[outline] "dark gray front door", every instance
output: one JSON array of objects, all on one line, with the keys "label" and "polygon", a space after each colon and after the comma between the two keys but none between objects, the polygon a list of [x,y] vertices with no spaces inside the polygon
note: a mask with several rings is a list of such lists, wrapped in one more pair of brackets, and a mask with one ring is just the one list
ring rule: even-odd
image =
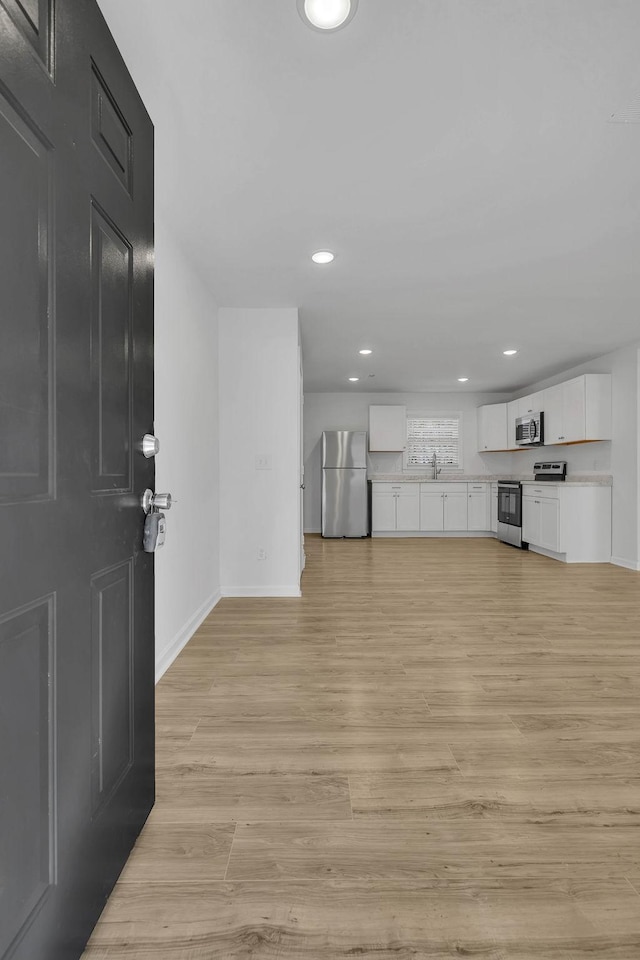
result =
[{"label": "dark gray front door", "polygon": [[154,482],[154,460],[145,460],[135,445],[153,426],[153,127],[93,0],[0,0],[0,959],[7,960],[76,960],[153,802],[154,688],[153,558],[141,551],[143,517],[138,498]]}]

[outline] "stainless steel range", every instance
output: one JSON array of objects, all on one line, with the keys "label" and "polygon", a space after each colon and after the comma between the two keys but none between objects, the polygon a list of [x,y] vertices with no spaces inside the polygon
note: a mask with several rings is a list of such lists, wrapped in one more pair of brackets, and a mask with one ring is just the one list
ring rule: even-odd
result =
[{"label": "stainless steel range", "polygon": [[517,547],[522,548],[522,484],[518,481],[499,481],[498,486],[498,512],[497,535],[498,539]]},{"label": "stainless steel range", "polygon": [[552,462],[548,461],[539,461],[534,464],[534,480],[539,481],[550,481],[557,482],[566,480],[567,466],[567,461],[556,461]]}]

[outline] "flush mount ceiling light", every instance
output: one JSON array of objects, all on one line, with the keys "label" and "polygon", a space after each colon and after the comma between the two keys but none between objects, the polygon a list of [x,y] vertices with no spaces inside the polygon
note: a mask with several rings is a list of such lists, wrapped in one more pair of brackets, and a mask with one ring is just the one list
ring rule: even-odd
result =
[{"label": "flush mount ceiling light", "polygon": [[506,356],[511,356],[516,355],[518,351],[515,349],[507,349],[509,350],[504,350],[503,353]]},{"label": "flush mount ceiling light", "polygon": [[297,5],[300,16],[307,26],[319,32],[334,32],[344,27],[352,20],[356,13],[358,5],[358,0],[297,0]]},{"label": "flush mount ceiling light", "polygon": [[463,377],[459,378],[458,377],[458,382],[459,382],[463,383],[468,382],[469,378]]},{"label": "flush mount ceiling light", "polygon": [[350,382],[358,382],[360,378],[356,377],[350,377],[348,378]]},{"label": "flush mount ceiling light", "polygon": [[362,355],[367,356],[372,354],[372,350],[370,349],[363,349],[358,352]]},{"label": "flush mount ceiling light", "polygon": [[317,264],[327,264],[331,262],[335,259],[335,255],[329,251],[318,251],[312,254],[311,260]]}]

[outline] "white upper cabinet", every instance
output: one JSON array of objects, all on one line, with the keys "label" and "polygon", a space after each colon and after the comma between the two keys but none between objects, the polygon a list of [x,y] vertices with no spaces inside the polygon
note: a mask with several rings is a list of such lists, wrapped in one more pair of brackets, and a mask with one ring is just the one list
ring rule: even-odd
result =
[{"label": "white upper cabinet", "polygon": [[507,421],[507,403],[500,403],[478,407],[478,448],[479,452],[488,451],[498,451],[508,449]]},{"label": "white upper cabinet", "polygon": [[407,439],[407,428],[406,405],[370,405],[369,410],[369,451],[374,452],[402,452],[406,449]]},{"label": "white upper cabinet", "polygon": [[544,390],[521,398],[515,401],[517,410],[516,417],[522,417],[532,413],[540,412],[543,408],[544,396]]},{"label": "white upper cabinet", "polygon": [[544,416],[543,431],[545,445],[561,442],[559,439],[563,434],[563,405],[562,401],[563,391],[563,384],[559,384],[544,391],[543,412]]},{"label": "white upper cabinet", "polygon": [[611,439],[611,378],[609,374],[586,374],[545,390],[542,408],[544,412],[544,443],[548,445]]}]

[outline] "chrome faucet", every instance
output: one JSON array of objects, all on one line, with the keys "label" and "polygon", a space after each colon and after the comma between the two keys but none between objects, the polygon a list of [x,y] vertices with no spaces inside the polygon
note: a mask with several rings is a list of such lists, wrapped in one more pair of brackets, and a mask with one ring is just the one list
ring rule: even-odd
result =
[{"label": "chrome faucet", "polygon": [[432,458],[432,462],[431,460],[433,471],[433,475],[432,479],[436,481],[438,474],[442,471],[437,465],[437,455],[434,451]]}]

